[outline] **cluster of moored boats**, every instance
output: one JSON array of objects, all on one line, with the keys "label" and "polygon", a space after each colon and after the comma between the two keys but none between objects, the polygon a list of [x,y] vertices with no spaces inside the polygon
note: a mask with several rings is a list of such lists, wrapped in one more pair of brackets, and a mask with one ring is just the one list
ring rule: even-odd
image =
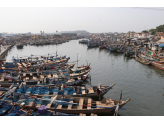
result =
[{"label": "cluster of moored boats", "polygon": [[70,41],[68,40],[47,40],[49,39],[45,40],[41,39],[43,40],[37,40],[25,41],[21,41],[17,42],[16,46],[18,47],[16,48],[23,48],[24,45],[38,45],[36,46],[41,45],[55,44],[60,44],[65,43]]},{"label": "cluster of moored boats", "polygon": [[130,57],[134,57],[135,51],[135,46],[131,45],[117,43],[113,43],[113,42],[108,43],[104,41],[92,40],[91,41],[87,39],[82,39],[84,40],[80,40],[79,43],[87,44],[88,48],[97,47],[99,47],[101,49],[106,49],[110,50],[110,52],[123,53],[126,55],[124,56]]},{"label": "cluster of moored boats", "polygon": [[127,57],[135,58],[135,60],[147,65],[152,65],[160,69],[164,70],[164,55],[163,51],[159,48],[158,49],[160,50],[153,50],[153,51],[148,49],[148,48],[142,45],[133,45],[124,43],[118,44],[120,43],[116,43],[110,42],[111,43],[106,43],[103,41],[91,41],[87,39],[79,41],[79,43],[82,43],[87,44],[88,48],[91,47],[99,47],[100,49],[105,48],[109,50],[111,51],[109,52],[122,53]]},{"label": "cluster of moored boats", "polygon": [[164,57],[163,53],[159,53],[158,51],[154,51],[143,49],[139,47],[137,49],[136,47],[135,58],[136,60],[142,63],[147,65],[151,65],[156,67],[162,70],[164,70]]},{"label": "cluster of moored boats", "polygon": [[40,56],[32,57],[33,56],[26,58],[14,58],[13,56],[13,61],[4,61],[0,69],[0,104],[0,115],[5,116],[53,116],[83,116],[87,115],[96,116],[100,114],[107,113],[105,114],[113,113],[119,109],[125,109],[121,108],[131,99],[124,101],[120,100],[106,99],[102,97],[116,84],[113,84],[109,86],[103,86],[100,84],[96,86],[92,86],[88,87],[82,86],[83,82],[90,77],[90,72],[91,68],[89,64],[85,66],[84,65],[73,69],[75,63],[71,64],[68,64],[69,57],[64,56],[60,57],[50,56]]}]

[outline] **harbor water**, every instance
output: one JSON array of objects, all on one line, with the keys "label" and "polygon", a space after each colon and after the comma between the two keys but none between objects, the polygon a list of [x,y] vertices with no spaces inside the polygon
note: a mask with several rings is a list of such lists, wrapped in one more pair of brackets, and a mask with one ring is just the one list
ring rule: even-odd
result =
[{"label": "harbor water", "polygon": [[[122,100],[126,100],[131,97],[131,100],[123,107],[127,110],[119,110],[119,115],[124,116],[164,116],[164,109],[162,105],[164,104],[164,71],[161,70],[152,66],[147,66],[134,60],[136,59],[127,58],[122,54],[116,53],[112,53],[106,49],[99,49],[98,47],[94,48],[87,48],[87,44],[79,44],[78,40],[72,40],[63,44],[55,45],[46,45],[40,46],[28,45],[23,47],[23,49],[18,49],[15,45],[7,54],[6,59],[7,61],[11,60],[13,56],[17,57],[21,57],[33,55],[56,55],[56,50],[59,55],[70,57],[69,63],[74,62],[72,61],[77,61],[77,54],[81,55],[81,58],[79,59],[78,66],[85,65],[91,63],[91,81],[86,82],[87,87],[91,85],[96,86],[100,83],[103,85],[111,85],[115,82],[115,85],[112,90],[111,90],[103,97],[119,100],[121,91],[122,89]],[[77,63],[75,67],[77,67]]]}]

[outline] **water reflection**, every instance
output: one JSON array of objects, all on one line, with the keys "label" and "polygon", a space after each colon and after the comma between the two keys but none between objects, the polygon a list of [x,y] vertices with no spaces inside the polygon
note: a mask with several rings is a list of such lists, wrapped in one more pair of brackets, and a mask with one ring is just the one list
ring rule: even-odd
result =
[{"label": "water reflection", "polygon": [[149,69],[152,73],[152,71],[156,73],[158,75],[160,75],[160,77],[164,77],[164,71],[153,66],[148,66]]},{"label": "water reflection", "polygon": [[134,58],[126,57],[124,55],[124,61],[127,62],[128,62]]},{"label": "water reflection", "polygon": [[100,47],[96,47],[88,48],[87,46],[87,50],[96,50]]},{"label": "water reflection", "polygon": [[23,49],[23,47],[17,47],[18,51],[19,50]]}]

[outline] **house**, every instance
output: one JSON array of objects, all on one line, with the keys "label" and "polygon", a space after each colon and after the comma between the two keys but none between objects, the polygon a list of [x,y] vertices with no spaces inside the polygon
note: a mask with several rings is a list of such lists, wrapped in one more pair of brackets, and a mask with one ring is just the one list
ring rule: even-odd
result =
[{"label": "house", "polygon": [[138,38],[142,37],[142,32],[136,32],[135,35],[135,37],[139,37]]},{"label": "house", "polygon": [[[161,35],[162,36],[164,36],[164,32],[156,32],[155,35],[154,39],[159,40],[161,39]],[[162,37],[162,38],[163,38],[164,37]]]},{"label": "house", "polygon": [[142,37],[147,37],[151,34],[149,33],[136,32],[135,35],[135,37],[141,38]]},{"label": "house", "polygon": [[164,39],[164,35],[160,37],[162,38],[160,39]]},{"label": "house", "polygon": [[146,37],[150,35],[150,33],[142,33],[142,37]]}]

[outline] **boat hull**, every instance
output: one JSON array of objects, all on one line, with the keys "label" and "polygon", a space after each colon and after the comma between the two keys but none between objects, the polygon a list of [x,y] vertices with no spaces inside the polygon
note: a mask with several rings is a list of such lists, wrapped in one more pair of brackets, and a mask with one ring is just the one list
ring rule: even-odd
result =
[{"label": "boat hull", "polygon": [[163,64],[159,64],[155,62],[151,62],[151,65],[156,67],[162,70],[164,70],[164,66],[161,65]]},{"label": "boat hull", "polygon": [[141,58],[136,56],[135,59],[137,61],[146,65],[151,65],[151,62],[149,61],[145,61],[145,60]]}]

